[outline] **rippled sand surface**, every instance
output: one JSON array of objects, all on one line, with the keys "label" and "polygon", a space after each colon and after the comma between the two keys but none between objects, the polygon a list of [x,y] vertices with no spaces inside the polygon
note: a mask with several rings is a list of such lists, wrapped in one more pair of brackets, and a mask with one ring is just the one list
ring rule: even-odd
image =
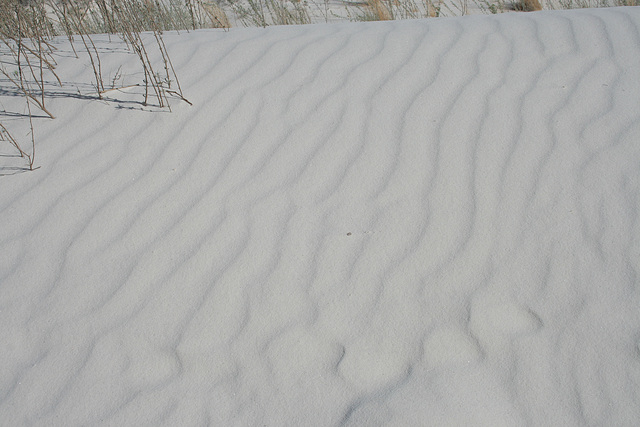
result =
[{"label": "rippled sand surface", "polygon": [[[49,105],[58,118],[38,121],[37,172],[14,174],[16,158],[0,156],[0,161],[0,346],[0,424],[8,426],[402,426],[639,425],[640,416],[640,7],[411,21],[206,31],[164,36],[184,91],[193,106],[174,100],[171,114],[139,105],[139,87],[110,92],[108,103],[80,95],[73,82],[91,80],[91,70],[74,58],[60,60],[59,71],[69,79]],[[119,60],[128,79],[138,79],[135,58],[104,42],[101,49],[115,49],[114,56],[104,56],[105,73],[115,73]]]}]

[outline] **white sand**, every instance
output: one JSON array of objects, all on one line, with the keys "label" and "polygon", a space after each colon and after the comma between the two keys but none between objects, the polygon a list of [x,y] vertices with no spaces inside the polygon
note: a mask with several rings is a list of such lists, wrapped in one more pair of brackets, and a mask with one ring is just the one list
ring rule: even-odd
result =
[{"label": "white sand", "polygon": [[[194,106],[174,100],[172,114],[140,107],[138,89],[112,93],[113,103],[77,98],[78,83],[92,81],[86,61],[60,59],[59,71],[68,84],[48,105],[58,118],[37,120],[37,171],[3,176],[0,185],[0,426],[333,426],[512,426],[640,425],[640,7],[414,21],[203,31],[165,37],[185,93]],[[121,58],[127,79],[140,81],[133,55],[103,56],[105,74],[114,73]],[[14,173],[21,159],[0,156],[1,173]],[[17,98],[0,96],[5,108]]]}]

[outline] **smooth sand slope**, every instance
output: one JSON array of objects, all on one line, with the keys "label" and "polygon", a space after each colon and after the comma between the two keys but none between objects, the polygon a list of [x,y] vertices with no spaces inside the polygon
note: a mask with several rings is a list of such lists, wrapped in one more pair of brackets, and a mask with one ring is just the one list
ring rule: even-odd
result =
[{"label": "smooth sand slope", "polygon": [[[82,60],[60,59],[59,72],[68,79],[49,104],[57,119],[38,121],[37,172],[13,174],[19,158],[0,156],[0,242],[0,426],[337,426],[520,426],[639,425],[640,412],[640,7],[414,21],[209,31],[165,36],[186,95],[194,106],[174,100],[172,114],[141,107],[136,88],[111,93],[111,103],[86,98],[91,71]],[[103,55],[105,74],[114,73],[121,58],[127,79],[140,80],[134,57],[115,51],[115,60]],[[4,95],[0,99],[6,107],[16,98]]]}]

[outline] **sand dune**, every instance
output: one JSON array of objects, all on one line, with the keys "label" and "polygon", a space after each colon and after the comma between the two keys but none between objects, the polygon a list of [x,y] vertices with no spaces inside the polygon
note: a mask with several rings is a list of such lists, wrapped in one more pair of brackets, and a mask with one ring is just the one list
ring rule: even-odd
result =
[{"label": "sand dune", "polygon": [[[49,105],[58,118],[38,121],[38,171],[0,177],[0,425],[31,425],[392,426],[637,425],[640,421],[640,197],[640,7],[411,21],[202,31],[165,37],[185,93],[194,106],[174,101],[171,114],[139,105],[138,87],[110,93],[110,102],[93,100],[75,81],[90,81],[90,70],[75,59],[61,60],[58,71],[70,80]],[[128,80],[139,78],[134,57],[116,52],[103,66],[113,74],[122,59]],[[9,173],[19,160],[3,155],[0,168]],[[0,95],[4,106],[16,100]]]}]

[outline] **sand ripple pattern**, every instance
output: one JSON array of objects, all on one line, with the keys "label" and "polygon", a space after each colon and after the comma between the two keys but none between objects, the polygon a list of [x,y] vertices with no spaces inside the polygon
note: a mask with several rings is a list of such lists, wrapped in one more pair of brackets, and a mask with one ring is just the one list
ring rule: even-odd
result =
[{"label": "sand ripple pattern", "polygon": [[[174,103],[173,114],[118,110],[110,103],[55,99],[64,114],[44,124],[47,136],[40,149],[41,171],[2,178],[0,197],[0,425],[72,426],[95,425],[325,426],[422,425],[636,425],[640,419],[640,223],[640,83],[640,10],[634,8],[420,21],[198,32],[167,39],[185,91],[195,107]],[[68,130],[80,121],[90,123],[77,132]]]}]

